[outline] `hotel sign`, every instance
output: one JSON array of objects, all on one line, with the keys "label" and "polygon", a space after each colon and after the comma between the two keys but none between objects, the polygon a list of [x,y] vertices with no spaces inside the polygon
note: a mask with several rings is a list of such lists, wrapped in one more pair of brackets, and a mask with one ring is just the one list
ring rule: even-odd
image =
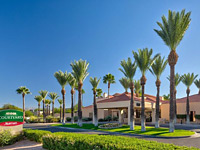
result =
[{"label": "hotel sign", "polygon": [[0,113],[0,126],[15,126],[23,124],[23,112],[16,110],[1,110]]}]

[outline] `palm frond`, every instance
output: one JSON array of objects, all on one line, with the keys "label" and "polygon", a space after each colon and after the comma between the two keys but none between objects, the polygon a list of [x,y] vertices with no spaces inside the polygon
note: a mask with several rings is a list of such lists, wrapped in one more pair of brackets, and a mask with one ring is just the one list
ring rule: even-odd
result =
[{"label": "palm frond", "polygon": [[76,61],[76,60],[70,64],[72,68],[72,74],[78,83],[79,82],[83,82],[88,75],[89,75],[88,70],[89,63],[85,60],[79,59],[81,60]]},{"label": "palm frond", "polygon": [[107,74],[103,77],[103,83],[105,83],[105,84],[109,82],[110,83],[115,83],[115,79],[114,75],[113,75],[109,73]]},{"label": "palm frond", "polygon": [[41,97],[43,96],[37,95],[39,96],[35,96],[34,98],[39,104],[41,102],[43,98]]},{"label": "palm frond", "polygon": [[150,70],[152,74],[156,76],[158,80],[159,79],[160,79],[161,74],[162,74],[165,69],[168,62],[167,58],[165,61],[165,57],[161,58],[161,56],[158,56],[157,58],[152,65]]},{"label": "palm frond", "polygon": [[198,89],[200,89],[200,78],[198,81],[197,78],[194,82]]},{"label": "palm frond", "polygon": [[59,104],[62,105],[63,104],[63,100],[62,99],[58,99]]},{"label": "palm frond", "polygon": [[125,92],[127,92],[129,87],[130,87],[130,79],[126,77],[124,77],[119,80],[119,81],[124,88],[125,90]]},{"label": "palm frond", "polygon": [[134,80],[134,89],[136,94],[139,95],[140,92],[141,94],[141,87],[142,89],[141,85],[140,80]]},{"label": "palm frond", "polygon": [[59,97],[57,93],[53,92],[50,92],[48,96],[49,96],[53,103],[54,103],[55,100]]},{"label": "palm frond", "polygon": [[45,90],[41,90],[40,92],[39,90],[39,93],[41,96],[43,100],[45,100],[48,93],[49,92]]},{"label": "palm frond", "polygon": [[[175,75],[175,87],[177,87],[182,80],[183,76],[177,73]],[[170,76],[169,76],[167,78],[170,82]]]},{"label": "palm frond", "polygon": [[129,57],[127,61],[126,60],[122,60],[121,63],[122,68],[119,68],[120,71],[128,78],[129,78],[130,81],[133,81],[133,78],[135,74],[137,67],[135,62],[132,63],[131,57],[130,59]]},{"label": "palm frond", "polygon": [[157,54],[152,58],[153,49],[148,50],[148,48],[143,48],[145,49],[139,49],[138,52],[134,52],[133,50],[133,55],[136,63],[140,70],[143,76],[144,75],[145,75],[147,70],[151,70],[150,69],[151,66],[160,54]]},{"label": "palm frond", "polygon": [[63,89],[64,87],[65,89],[66,84],[67,85],[69,78],[69,73],[68,75],[67,70],[65,73],[61,71],[57,71],[59,72],[55,72],[54,76],[57,80]]},{"label": "palm frond", "polygon": [[197,77],[199,75],[194,75],[194,73],[190,74],[189,72],[188,74],[184,74],[182,77],[182,81],[184,85],[185,84],[187,88],[189,88]]},{"label": "palm frond", "polygon": [[92,89],[92,90],[96,90],[100,82],[100,79],[102,78],[97,79],[97,77],[92,78],[91,76],[90,78],[90,82],[93,88]]},{"label": "palm frond", "polygon": [[23,94],[28,95],[26,94],[31,94],[30,90],[24,86],[22,86],[17,89],[16,90],[17,94]]},{"label": "palm frond", "polygon": [[162,23],[158,22],[157,23],[160,28],[160,30],[154,29],[154,30],[162,39],[167,46],[172,50],[176,50],[176,49],[183,37],[185,33],[188,28],[191,21],[190,14],[191,16],[191,12],[185,13],[185,9],[184,8],[181,12],[181,13],[169,10],[168,13],[168,18],[167,20],[165,16],[162,16]]}]

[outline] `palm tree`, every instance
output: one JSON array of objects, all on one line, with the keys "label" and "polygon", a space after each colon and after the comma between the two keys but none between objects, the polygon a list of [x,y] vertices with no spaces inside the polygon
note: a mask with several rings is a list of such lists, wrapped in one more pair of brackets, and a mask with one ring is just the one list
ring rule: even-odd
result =
[{"label": "palm tree", "polygon": [[162,20],[163,24],[159,22],[157,22],[158,26],[162,29],[158,30],[154,29],[155,32],[161,37],[164,42],[170,49],[170,53],[168,57],[168,61],[170,68],[170,122],[169,127],[170,125],[169,132],[174,132],[174,99],[175,79],[175,66],[178,60],[178,56],[176,52],[176,49],[179,44],[181,41],[185,33],[188,28],[191,21],[190,17],[191,13],[192,12],[185,13],[185,10],[182,10],[181,13],[169,10],[168,13],[168,18],[167,20],[165,16],[162,16]]},{"label": "palm tree", "polygon": [[62,88],[61,92],[63,97],[63,124],[65,124],[65,96],[66,92],[65,87],[68,83],[69,77],[69,73],[68,75],[67,70],[64,74],[62,71],[57,71],[59,72],[55,72],[54,76],[57,80],[59,84],[60,84]]},{"label": "palm tree", "polygon": [[[182,76],[177,73],[175,75],[175,79],[174,77],[175,81],[175,86],[174,90],[175,88],[174,95],[174,123],[176,123],[177,117],[177,108],[176,99],[177,89],[176,91],[177,87],[181,81],[182,80]],[[168,77],[167,78],[170,82],[170,77]]]},{"label": "palm tree", "polygon": [[89,63],[86,61],[80,59],[79,61],[75,61],[70,64],[72,68],[72,74],[78,83],[78,124],[81,128],[82,124],[82,99],[81,95],[82,97],[82,92],[83,82],[88,75],[89,75],[88,70]]},{"label": "palm tree", "polygon": [[125,89],[125,93],[128,93],[128,89],[130,86],[130,82],[128,78],[126,77],[124,77],[119,80],[119,81],[124,88]]},{"label": "palm tree", "polygon": [[74,98],[76,83],[77,83],[75,79],[70,72],[69,77],[69,84],[71,88],[71,123],[74,124]]},{"label": "palm tree", "polygon": [[188,125],[190,123],[189,116],[190,108],[189,97],[190,91],[190,87],[194,81],[197,77],[199,75],[194,75],[194,73],[190,74],[189,72],[188,74],[184,74],[182,78],[183,85],[184,84],[185,84],[187,88],[186,92],[187,94],[186,110],[187,114],[187,121],[186,121]]},{"label": "palm tree", "polygon": [[108,83],[108,99],[110,95],[110,85],[114,83],[115,83],[115,79],[114,75],[113,75],[109,73],[103,77],[103,83],[106,84]]},{"label": "palm tree", "polygon": [[50,106],[52,102],[51,100],[47,101],[49,102],[48,105],[49,109],[48,110],[48,114],[51,115],[50,108]]},{"label": "palm tree", "polygon": [[57,93],[51,92],[50,92],[48,96],[49,96],[52,101],[52,116],[54,116],[54,106],[55,100],[59,97]]},{"label": "palm tree", "polygon": [[23,123],[25,119],[25,95],[30,94],[31,94],[30,90],[24,86],[19,87],[16,91],[17,93],[18,94],[22,94],[23,104]]},{"label": "palm tree", "polygon": [[170,98],[170,94],[166,95],[164,94],[163,96],[164,100],[169,100]]},{"label": "palm tree", "polygon": [[195,80],[195,82],[194,82],[198,89],[199,89],[199,93],[197,94],[200,94],[200,78],[199,80]]},{"label": "palm tree", "polygon": [[42,98],[39,94],[39,96],[35,96],[34,98],[38,103],[38,119],[40,116],[40,104],[42,100]]},{"label": "palm tree", "polygon": [[49,113],[49,108],[50,100],[48,99],[45,100],[46,110],[46,114],[48,117]]},{"label": "palm tree", "polygon": [[63,100],[62,99],[58,99],[58,101],[60,105],[60,122],[62,122],[62,108]]},{"label": "palm tree", "polygon": [[97,79],[97,77],[92,78],[91,76],[90,78],[90,82],[93,88],[92,88],[94,96],[93,107],[93,124],[96,126],[98,126],[98,112],[97,108],[96,95],[96,90],[99,84],[101,78]]},{"label": "palm tree", "polygon": [[152,58],[151,59],[153,51],[152,49],[148,50],[148,48],[146,48],[142,50],[140,49],[139,48],[138,53],[133,51],[133,53],[136,63],[140,70],[142,74],[142,76],[140,80],[141,81],[142,91],[142,98],[141,107],[142,105],[141,112],[141,130],[144,131],[146,130],[145,125],[145,109],[144,94],[144,90],[146,82],[147,79],[146,79],[145,75],[147,71],[148,71],[155,60],[159,55],[159,54],[156,55]]},{"label": "palm tree", "polygon": [[155,82],[157,89],[156,104],[156,108],[155,123],[155,128],[159,128],[160,127],[159,122],[160,105],[160,83],[161,85],[160,77],[163,72],[165,69],[168,62],[164,57],[162,59],[161,56],[159,56],[154,62],[151,67],[152,68],[151,73],[152,71],[152,74],[156,76],[156,84]]},{"label": "palm tree", "polygon": [[135,74],[137,67],[134,61],[134,64],[131,59],[132,58],[128,58],[127,62],[126,60],[122,60],[121,63],[122,68],[119,68],[119,69],[125,76],[126,77],[129,79],[130,83],[131,96],[130,105],[130,130],[134,130],[134,123],[135,125],[134,120],[134,82],[133,78]]},{"label": "palm tree", "polygon": [[139,98],[141,91],[141,87],[140,80],[134,80],[134,84],[135,90],[134,90],[137,98],[138,96]]},{"label": "palm tree", "polygon": [[44,122],[46,117],[45,110],[45,100],[48,93],[48,91],[44,90],[40,90],[42,91],[39,91],[40,96],[41,95],[43,102],[43,120]]},{"label": "palm tree", "polygon": [[102,89],[98,88],[100,89],[96,89],[98,99],[99,98],[101,97],[103,92]]}]

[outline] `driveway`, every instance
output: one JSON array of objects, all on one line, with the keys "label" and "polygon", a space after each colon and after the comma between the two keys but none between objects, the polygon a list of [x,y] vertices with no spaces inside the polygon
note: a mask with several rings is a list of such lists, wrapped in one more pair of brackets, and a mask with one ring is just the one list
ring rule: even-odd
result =
[{"label": "driveway", "polygon": [[[195,147],[200,148],[200,138],[199,136],[195,137],[195,136],[187,138],[163,138],[165,137],[159,138],[143,136],[140,136],[128,134],[125,134],[121,136],[134,137],[147,140],[156,141],[164,143],[170,143],[181,146],[186,146],[191,147],[191,146]],[[53,132],[70,132],[74,133],[91,134],[108,135],[117,135],[115,136],[121,135],[121,134],[113,132],[106,132],[89,130],[65,128],[61,127],[53,127],[48,124],[24,124],[24,128],[28,128],[41,130],[45,130]],[[193,125],[189,126],[184,126],[176,125],[176,128],[189,130],[193,130],[198,132],[199,134],[200,132],[200,128]]]}]

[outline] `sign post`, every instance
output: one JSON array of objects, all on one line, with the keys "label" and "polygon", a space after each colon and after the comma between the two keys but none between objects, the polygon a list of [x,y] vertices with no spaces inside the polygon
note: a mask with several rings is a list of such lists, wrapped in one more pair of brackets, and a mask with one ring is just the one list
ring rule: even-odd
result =
[{"label": "sign post", "polygon": [[23,112],[18,110],[13,110],[7,109],[9,110],[1,110],[0,113],[0,129],[11,129],[13,133],[19,132],[22,131],[23,127],[22,126],[24,122],[23,121]]}]

